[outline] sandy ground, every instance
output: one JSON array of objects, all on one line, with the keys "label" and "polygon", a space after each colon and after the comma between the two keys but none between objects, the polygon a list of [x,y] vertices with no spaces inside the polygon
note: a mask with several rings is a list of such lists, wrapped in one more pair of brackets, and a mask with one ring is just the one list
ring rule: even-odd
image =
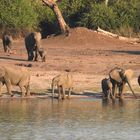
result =
[{"label": "sandy ground", "polygon": [[[22,66],[26,66],[30,69],[31,73],[31,93],[38,93],[42,94],[50,92],[50,86],[52,78],[58,74],[65,71],[67,69],[69,69],[73,75],[75,84],[74,88],[74,92],[79,94],[86,93],[90,93],[86,95],[91,95],[95,93],[101,93],[101,80],[106,77],[108,77],[108,74],[111,69],[117,66],[121,67],[125,69],[132,69],[134,72],[134,76],[132,80],[132,85],[135,92],[140,95],[140,86],[138,85],[137,78],[140,73],[140,44],[134,44],[123,41],[105,36],[88,29],[79,27],[71,30],[70,35],[67,37],[62,35],[56,36],[51,36],[47,38],[42,40],[42,46],[46,49],[47,53],[47,57],[46,62],[27,62],[27,54],[25,49],[24,40],[15,40],[13,44],[13,51],[14,53],[10,55],[4,54],[3,49],[2,43],[0,41],[0,65],[8,65],[10,66],[15,65]],[[130,93],[128,86],[125,91],[126,93]],[[20,90],[16,86],[14,89]],[[2,89],[5,91],[5,88]]]}]

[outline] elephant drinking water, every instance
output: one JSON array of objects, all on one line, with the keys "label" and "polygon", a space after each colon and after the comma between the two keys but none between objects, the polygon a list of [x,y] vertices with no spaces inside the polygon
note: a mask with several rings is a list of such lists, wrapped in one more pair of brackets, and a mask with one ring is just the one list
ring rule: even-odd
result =
[{"label": "elephant drinking water", "polygon": [[132,88],[131,84],[131,80],[133,75],[133,71],[130,69],[124,70],[121,68],[115,67],[117,68],[112,69],[109,73],[109,75],[112,85],[112,90],[113,98],[115,98],[116,94],[116,90],[118,86],[119,90],[119,95],[121,99],[123,95],[124,88],[126,84],[127,83],[130,89],[135,97],[136,99],[136,96]]},{"label": "elephant drinking water", "polygon": [[101,84],[103,95],[103,99],[110,99],[111,96],[112,98],[112,84],[109,78],[104,78],[103,80],[102,78]]}]

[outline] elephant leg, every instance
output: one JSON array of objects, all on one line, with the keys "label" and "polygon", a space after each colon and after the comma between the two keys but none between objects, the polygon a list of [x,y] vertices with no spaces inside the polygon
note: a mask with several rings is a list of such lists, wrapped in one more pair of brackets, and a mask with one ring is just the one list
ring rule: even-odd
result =
[{"label": "elephant leg", "polygon": [[123,95],[125,87],[125,83],[122,83],[121,87],[120,85],[120,91],[119,95],[122,100],[124,97]]},{"label": "elephant leg", "polygon": [[113,84],[111,97],[114,103],[116,95],[116,91],[117,85],[115,84]]},{"label": "elephant leg", "polygon": [[24,88],[26,88],[26,95],[29,96],[30,96],[30,85],[28,85]]},{"label": "elephant leg", "polygon": [[11,49],[10,45],[7,45],[7,53],[11,53]]},{"label": "elephant leg", "polygon": [[117,86],[117,84],[115,84],[114,93],[114,98],[116,98]]},{"label": "elephant leg", "polygon": [[122,85],[119,85],[118,90],[119,88],[119,97],[121,97],[122,93]]},{"label": "elephant leg", "polygon": [[34,61],[38,61],[38,50],[36,48],[35,53],[35,57]]},{"label": "elephant leg", "polygon": [[2,95],[1,90],[3,85],[1,81],[0,83],[0,98]]},{"label": "elephant leg", "polygon": [[52,85],[52,98],[54,98],[54,97],[55,92],[54,94],[55,90],[54,88],[55,88],[53,84]]},{"label": "elephant leg", "polygon": [[42,62],[46,62],[46,56],[43,56],[42,58]]},{"label": "elephant leg", "polygon": [[62,87],[58,86],[58,98],[60,101],[61,97],[61,88]]},{"label": "elephant leg", "polygon": [[11,82],[10,81],[6,81],[6,85],[8,93],[12,96],[10,97],[13,97],[13,93],[11,91]]},{"label": "elephant leg", "polygon": [[45,62],[46,60],[46,52],[43,50],[39,50],[38,52],[42,60],[42,62]]},{"label": "elephant leg", "polygon": [[109,99],[113,97],[112,89],[113,88],[109,89]]},{"label": "elephant leg", "polygon": [[21,81],[19,84],[19,85],[21,92],[23,98],[26,94],[25,95],[26,92],[25,91],[26,87],[24,86],[24,82]]},{"label": "elephant leg", "polygon": [[110,90],[109,89],[107,92],[107,98],[109,101],[111,94]]},{"label": "elephant leg", "polygon": [[68,98],[69,100],[71,96],[71,93],[72,89],[70,88],[69,87]]},{"label": "elephant leg", "polygon": [[28,61],[32,61],[34,57],[34,55],[33,50],[27,50],[28,56]]},{"label": "elephant leg", "polygon": [[65,95],[65,89],[66,88],[62,87],[62,98],[65,99],[66,98]]},{"label": "elephant leg", "polygon": [[4,43],[3,48],[4,46],[4,51],[6,54],[7,50],[7,47]]},{"label": "elephant leg", "polygon": [[115,86],[113,84],[112,91],[111,98],[114,98]]},{"label": "elephant leg", "polygon": [[25,86],[19,85],[21,91],[22,97],[25,97],[25,91],[24,87]]},{"label": "elephant leg", "polygon": [[30,60],[32,61],[34,58],[34,53],[32,49],[30,52]]}]

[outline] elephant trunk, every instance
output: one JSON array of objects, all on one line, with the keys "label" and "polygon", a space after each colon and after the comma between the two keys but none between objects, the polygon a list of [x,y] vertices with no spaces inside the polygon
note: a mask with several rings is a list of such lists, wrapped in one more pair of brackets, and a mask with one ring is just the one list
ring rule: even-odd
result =
[{"label": "elephant trunk", "polygon": [[134,92],[129,81],[127,79],[127,83],[129,87],[135,98],[137,98],[137,97]]}]

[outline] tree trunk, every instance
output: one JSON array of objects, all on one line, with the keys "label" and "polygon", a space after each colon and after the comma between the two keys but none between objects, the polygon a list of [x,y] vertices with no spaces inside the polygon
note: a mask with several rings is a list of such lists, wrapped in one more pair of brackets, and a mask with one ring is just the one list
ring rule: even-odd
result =
[{"label": "tree trunk", "polygon": [[51,8],[55,14],[57,19],[62,33],[64,33],[68,34],[69,32],[69,27],[66,23],[59,8],[56,2],[58,0],[42,0],[44,4]]},{"label": "tree trunk", "polygon": [[126,41],[132,43],[132,44],[139,43],[140,43],[140,38],[131,38],[120,36],[116,34],[106,31],[98,27],[97,32],[101,34],[103,34],[110,37],[117,38],[120,40]]}]

